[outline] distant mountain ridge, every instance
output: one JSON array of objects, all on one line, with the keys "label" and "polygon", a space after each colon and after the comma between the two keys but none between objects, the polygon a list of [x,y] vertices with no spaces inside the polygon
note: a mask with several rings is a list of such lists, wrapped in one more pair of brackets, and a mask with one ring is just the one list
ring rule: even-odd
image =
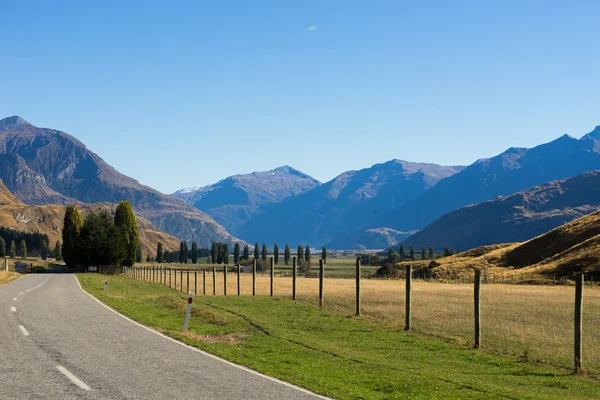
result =
[{"label": "distant mountain ridge", "polygon": [[330,181],[299,195],[287,198],[266,208],[262,214],[252,217],[243,227],[239,236],[250,242],[257,240],[269,243],[309,244],[313,246],[321,246],[328,243],[338,235],[349,233],[408,201],[429,189],[441,179],[461,171],[463,167],[457,166],[440,166],[435,164],[415,163],[399,160],[393,160],[357,171],[347,171]]},{"label": "distant mountain ridge", "polygon": [[250,218],[261,212],[264,207],[281,201],[288,197],[298,195],[320,185],[319,181],[287,165],[268,171],[256,172],[231,176],[211,185],[197,188],[187,188],[176,191],[171,196],[184,200],[189,204],[213,217],[217,222],[221,224],[232,234],[238,235],[241,228]]},{"label": "distant mountain ridge", "polygon": [[553,141],[530,149],[522,148],[511,148],[492,158],[479,160],[456,174],[441,180],[432,188],[416,197],[400,207],[386,214],[368,226],[369,228],[384,227],[405,231],[422,229],[443,215],[460,207],[483,202],[499,196],[506,196],[519,191],[549,182],[572,177],[586,172],[600,169],[600,127],[596,127],[593,131],[578,139],[564,135]]},{"label": "distant mountain ridge", "polygon": [[19,117],[14,116],[0,120],[0,177],[11,191],[21,200],[29,204],[39,205],[52,204],[70,204],[75,200],[85,203],[117,203],[122,200],[128,200],[138,214],[150,220],[158,229],[183,239],[196,239],[201,247],[209,247],[212,241],[223,241],[232,242],[239,241],[210,217],[185,203],[139,183],[134,179],[120,173],[72,136],[58,130],[35,127]]},{"label": "distant mountain ridge", "polygon": [[569,179],[554,181],[503,197],[481,203],[460,208],[446,214],[404,241],[405,246],[413,245],[417,248],[432,246],[439,250],[448,245],[453,249],[466,250],[486,245],[502,243],[523,242],[564,224],[600,209],[600,171],[592,171]]}]

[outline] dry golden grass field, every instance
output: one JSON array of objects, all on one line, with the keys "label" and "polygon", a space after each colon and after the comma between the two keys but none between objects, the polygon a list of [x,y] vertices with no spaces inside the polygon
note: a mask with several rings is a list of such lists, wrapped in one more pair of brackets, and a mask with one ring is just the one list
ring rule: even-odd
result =
[{"label": "dry golden grass field", "polygon": [[[492,353],[509,355],[520,359],[570,369],[573,363],[573,335],[574,287],[570,285],[516,285],[488,283],[483,285],[481,303],[482,327],[482,349]],[[417,332],[442,338],[466,347],[473,346],[473,284],[458,284],[413,280],[412,299],[412,327]],[[395,329],[404,329],[405,280],[387,280],[363,279],[361,283],[362,316]],[[600,377],[600,289],[587,283],[584,292],[584,314],[583,361],[589,375]],[[355,280],[326,277],[324,284],[324,308],[354,319],[355,301]],[[297,281],[297,301],[318,306],[318,279],[299,277]],[[201,271],[197,273],[189,271],[189,289],[202,296],[206,287],[206,295],[213,296],[213,268],[206,270],[206,286]],[[276,276],[274,280],[274,296],[292,296],[292,279],[288,276]],[[171,286],[186,292],[188,288],[188,272],[184,271],[171,274]],[[270,278],[268,274],[257,274],[256,295],[270,296]],[[250,273],[241,273],[240,294],[246,296],[252,295],[252,277]],[[237,296],[237,274],[230,269],[227,278],[227,296]],[[215,295],[224,295],[224,274],[221,266],[215,276]],[[165,276],[167,286],[170,280]],[[546,283],[552,282],[546,278]]]}]

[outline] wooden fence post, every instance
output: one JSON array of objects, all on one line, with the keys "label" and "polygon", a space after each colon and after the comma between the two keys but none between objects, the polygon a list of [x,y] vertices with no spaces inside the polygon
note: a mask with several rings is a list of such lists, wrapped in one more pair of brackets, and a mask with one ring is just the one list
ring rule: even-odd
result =
[{"label": "wooden fence post", "polygon": [[406,268],[406,282],[405,297],[406,295],[405,304],[405,331],[409,331],[411,328],[411,299],[412,277],[412,265],[407,265]]},{"label": "wooden fence post", "polygon": [[213,295],[216,295],[216,267],[213,267],[213,272],[212,277],[213,275]]},{"label": "wooden fence post", "polygon": [[358,316],[360,315],[361,303],[360,283],[361,281],[361,264],[360,259],[357,258],[356,263],[356,315]]},{"label": "wooden fence post", "polygon": [[197,295],[198,293],[198,287],[197,283],[198,277],[198,273],[196,270],[194,273],[194,281],[195,287],[194,285],[195,289],[194,294]]},{"label": "wooden fence post", "polygon": [[226,297],[227,293],[227,265],[224,265],[224,294]]},{"label": "wooden fence post", "polygon": [[574,371],[577,375],[583,373],[582,362],[582,316],[583,298],[584,276],[582,273],[575,277],[576,282],[575,301],[574,324]]},{"label": "wooden fence post", "polygon": [[320,259],[319,262],[319,303],[320,307],[324,306],[323,294],[324,284],[324,263],[323,259]]},{"label": "wooden fence post", "polygon": [[256,294],[256,278],[257,260],[253,258],[252,280],[252,295],[255,296]]},{"label": "wooden fence post", "polygon": [[180,292],[183,292],[183,271],[181,268],[180,273]]},{"label": "wooden fence post", "polygon": [[475,338],[474,347],[479,350],[481,341],[480,308],[481,281],[481,271],[475,269],[474,294],[474,316]]},{"label": "wooden fence post", "polygon": [[203,295],[206,295],[206,270],[204,269],[202,270],[203,278]]},{"label": "wooden fence post", "polygon": [[187,276],[187,280],[186,293],[189,293],[190,281],[190,272],[188,269],[186,274]]},{"label": "wooden fence post", "polygon": [[172,268],[167,269],[169,270],[169,279],[168,277],[169,286],[171,289],[172,277]]},{"label": "wooden fence post", "polygon": [[174,273],[174,287],[173,287],[176,291],[177,289],[177,271],[175,268]]},{"label": "wooden fence post", "polygon": [[296,257],[292,257],[292,299],[296,301],[296,292],[297,274],[297,261]]},{"label": "wooden fence post", "polygon": [[270,296],[273,297],[274,295],[274,257],[270,257]]}]

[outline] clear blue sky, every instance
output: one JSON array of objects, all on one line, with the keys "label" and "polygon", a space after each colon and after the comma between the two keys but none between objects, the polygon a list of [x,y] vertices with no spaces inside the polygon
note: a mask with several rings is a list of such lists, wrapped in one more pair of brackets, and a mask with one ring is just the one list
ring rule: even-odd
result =
[{"label": "clear blue sky", "polygon": [[75,136],[120,171],[168,194],[181,187],[210,184],[231,174],[265,170],[288,164],[326,182],[345,170],[362,168],[394,158],[449,164],[469,164],[479,158],[492,156],[512,146],[533,146],[567,133],[579,137],[600,124],[600,36],[598,32],[599,1],[560,1],[331,1],[279,0],[267,1],[49,1],[1,0],[0,5],[0,116],[19,115],[35,125],[63,130]]}]

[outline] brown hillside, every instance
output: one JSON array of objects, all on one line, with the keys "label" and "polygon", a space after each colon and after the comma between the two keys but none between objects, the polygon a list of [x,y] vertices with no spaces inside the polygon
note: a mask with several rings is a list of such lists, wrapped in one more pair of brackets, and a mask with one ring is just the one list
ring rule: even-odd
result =
[{"label": "brown hillside", "polygon": [[6,187],[0,178],[0,205],[11,204],[22,204]]}]

